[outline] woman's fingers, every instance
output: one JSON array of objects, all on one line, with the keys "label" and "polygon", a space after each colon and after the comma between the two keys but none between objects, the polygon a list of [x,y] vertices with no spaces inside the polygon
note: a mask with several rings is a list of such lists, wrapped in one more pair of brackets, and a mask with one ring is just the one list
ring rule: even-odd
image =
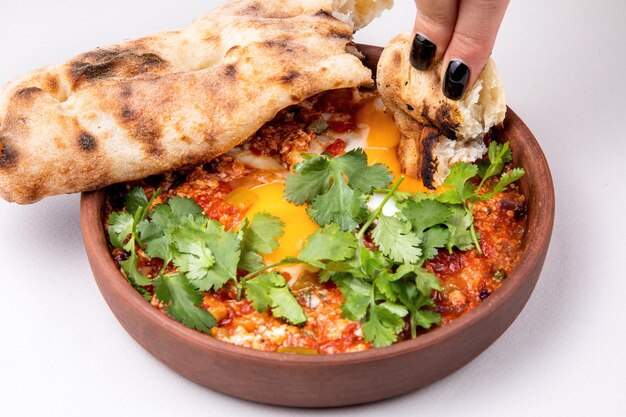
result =
[{"label": "woman's fingers", "polygon": [[444,55],[443,93],[450,99],[459,100],[463,95],[467,88],[472,86],[476,81],[491,54],[499,28],[510,0],[461,0],[453,34]]},{"label": "woman's fingers", "polygon": [[411,64],[417,69],[424,70],[428,68],[434,59],[438,60],[442,58],[452,37],[456,22],[459,0],[416,0],[417,14],[413,33],[415,34],[412,46],[410,57]]}]

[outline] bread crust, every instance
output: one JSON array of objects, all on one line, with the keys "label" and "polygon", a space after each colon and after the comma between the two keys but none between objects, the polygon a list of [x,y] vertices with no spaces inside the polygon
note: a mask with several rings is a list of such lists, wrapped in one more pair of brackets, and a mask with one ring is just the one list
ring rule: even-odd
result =
[{"label": "bread crust", "polygon": [[501,81],[494,63],[491,58],[483,70],[475,86],[468,90],[462,100],[454,101],[447,98],[442,94],[441,62],[433,64],[427,71],[419,71],[411,66],[409,58],[411,43],[410,34],[400,34],[391,40],[381,55],[377,70],[377,88],[386,106],[392,113],[401,133],[401,138],[398,155],[404,173],[422,180],[427,187],[433,189],[440,183],[441,172],[447,172],[449,167],[443,167],[434,151],[439,140],[446,138],[473,146],[478,142],[474,139],[488,132],[493,126],[501,124],[504,120],[506,109]]},{"label": "bread crust", "polygon": [[351,44],[353,26],[333,16],[332,0],[232,0],[181,30],[161,33],[84,53],[63,64],[39,69],[7,85],[0,95],[0,196],[6,200],[23,204],[32,203],[51,195],[92,190],[115,183],[137,179],[210,160],[242,142],[284,108],[326,90],[372,84],[371,71],[345,49]]}]

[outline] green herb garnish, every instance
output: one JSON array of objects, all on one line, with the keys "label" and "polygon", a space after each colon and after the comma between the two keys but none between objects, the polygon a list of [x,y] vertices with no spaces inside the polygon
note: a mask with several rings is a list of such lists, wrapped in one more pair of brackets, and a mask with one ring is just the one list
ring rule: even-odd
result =
[{"label": "green herb garnish", "polygon": [[[441,317],[433,308],[432,293],[441,290],[439,279],[422,267],[426,261],[435,257],[442,248],[481,251],[474,225],[473,207],[476,202],[490,198],[524,175],[522,168],[501,173],[512,157],[509,145],[492,142],[489,148],[489,160],[477,165],[462,163],[454,165],[444,183],[449,188],[439,195],[422,193],[414,194],[398,191],[402,177],[390,188],[393,177],[384,164],[368,165],[366,156],[360,148],[338,157],[326,155],[306,155],[286,180],[285,199],[297,205],[307,205],[307,212],[321,228],[307,238],[297,258],[287,258],[273,265],[265,265],[262,255],[273,253],[285,226],[278,218],[266,213],[257,214],[251,221],[244,220],[237,232],[227,231],[219,222],[208,219],[192,199],[176,197],[153,207],[158,191],[149,201],[141,187],[130,191],[125,202],[126,211],[112,213],[108,218],[110,244],[129,253],[129,258],[120,264],[131,284],[149,298],[146,287],[153,286],[155,296],[173,317],[188,326],[207,333],[217,324],[215,318],[201,306],[204,291],[216,290],[228,285],[234,286],[239,298],[246,297],[260,313],[270,309],[273,315],[297,325],[304,324],[308,318],[281,275],[271,270],[282,265],[302,263],[320,268],[320,282],[332,280],[344,294],[343,317],[362,322],[363,337],[377,347],[393,344],[408,322],[411,335],[415,337],[419,327],[427,329],[440,323]],[[163,266],[155,277],[146,277],[138,269],[138,250],[143,250],[147,256],[163,260]],[[376,191],[385,193],[383,201],[371,212],[366,204]],[[398,210],[394,215],[383,215],[383,208],[392,198]],[[488,179],[499,175],[499,179],[490,192],[483,193],[483,186]],[[502,280],[505,274],[495,274],[493,279]]]},{"label": "green herb garnish", "polygon": [[[145,287],[154,285],[156,297],[174,318],[188,326],[207,333],[216,325],[215,317],[201,307],[203,291],[217,290],[229,283],[235,285],[239,295],[245,293],[248,300],[258,305],[272,308],[272,313],[295,324],[303,324],[306,320],[306,315],[289,290],[283,277],[279,274],[272,272],[253,278],[257,274],[268,268],[263,264],[261,254],[271,253],[278,245],[277,238],[282,235],[284,226],[279,219],[265,213],[257,214],[250,223],[245,222],[238,233],[225,230],[223,225],[206,217],[199,206],[189,198],[175,197],[148,210],[158,193],[149,202],[141,188],[136,188],[129,193],[126,206],[136,209],[135,217],[126,212],[113,212],[108,219],[111,244],[130,253],[129,259],[121,263],[122,268],[131,283],[145,295],[150,296]],[[144,250],[147,256],[163,260],[163,267],[157,276],[151,278],[141,274],[137,268],[137,248]],[[237,271],[257,272],[238,278]],[[259,304],[260,299],[271,300],[264,304]],[[175,268],[176,272],[168,272],[168,267]]]}]

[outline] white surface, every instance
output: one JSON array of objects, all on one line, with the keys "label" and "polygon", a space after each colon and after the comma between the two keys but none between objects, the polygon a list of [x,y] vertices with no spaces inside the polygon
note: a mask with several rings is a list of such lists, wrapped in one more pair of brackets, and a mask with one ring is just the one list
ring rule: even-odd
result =
[{"label": "white surface", "polygon": [[[626,385],[626,276],[624,269],[626,182],[626,138],[624,133],[626,86],[626,3],[620,0],[566,1],[523,0],[511,4],[494,53],[507,87],[507,100],[534,132],[547,154],[555,181],[558,203],[554,236],[542,277],[528,305],[510,329],[481,356],[456,373],[418,392],[377,404],[322,412],[276,408],[245,402],[209,391],[180,377],[151,357],[119,326],[97,290],[82,248],[79,224],[78,196],[55,197],[27,208],[0,202],[0,415],[100,416],[279,415],[434,415],[449,416],[626,415],[623,396]],[[182,26],[219,2],[213,1],[74,0],[70,1],[2,0],[0,7],[0,84],[35,67],[63,61],[79,52],[124,38]],[[385,44],[397,30],[411,30],[413,6],[410,0],[398,0],[396,8],[357,36],[357,40],[377,44]]]}]

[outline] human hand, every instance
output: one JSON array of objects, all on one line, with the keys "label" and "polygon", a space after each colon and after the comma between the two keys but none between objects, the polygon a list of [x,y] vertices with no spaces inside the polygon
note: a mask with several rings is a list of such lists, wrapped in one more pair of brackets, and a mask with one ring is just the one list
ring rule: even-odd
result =
[{"label": "human hand", "polygon": [[413,33],[415,34],[410,55],[412,66],[419,70],[427,70],[432,62],[442,60],[442,88],[445,96],[453,100],[461,99],[465,91],[475,83],[491,54],[499,28],[510,0],[416,0],[417,14]]}]

